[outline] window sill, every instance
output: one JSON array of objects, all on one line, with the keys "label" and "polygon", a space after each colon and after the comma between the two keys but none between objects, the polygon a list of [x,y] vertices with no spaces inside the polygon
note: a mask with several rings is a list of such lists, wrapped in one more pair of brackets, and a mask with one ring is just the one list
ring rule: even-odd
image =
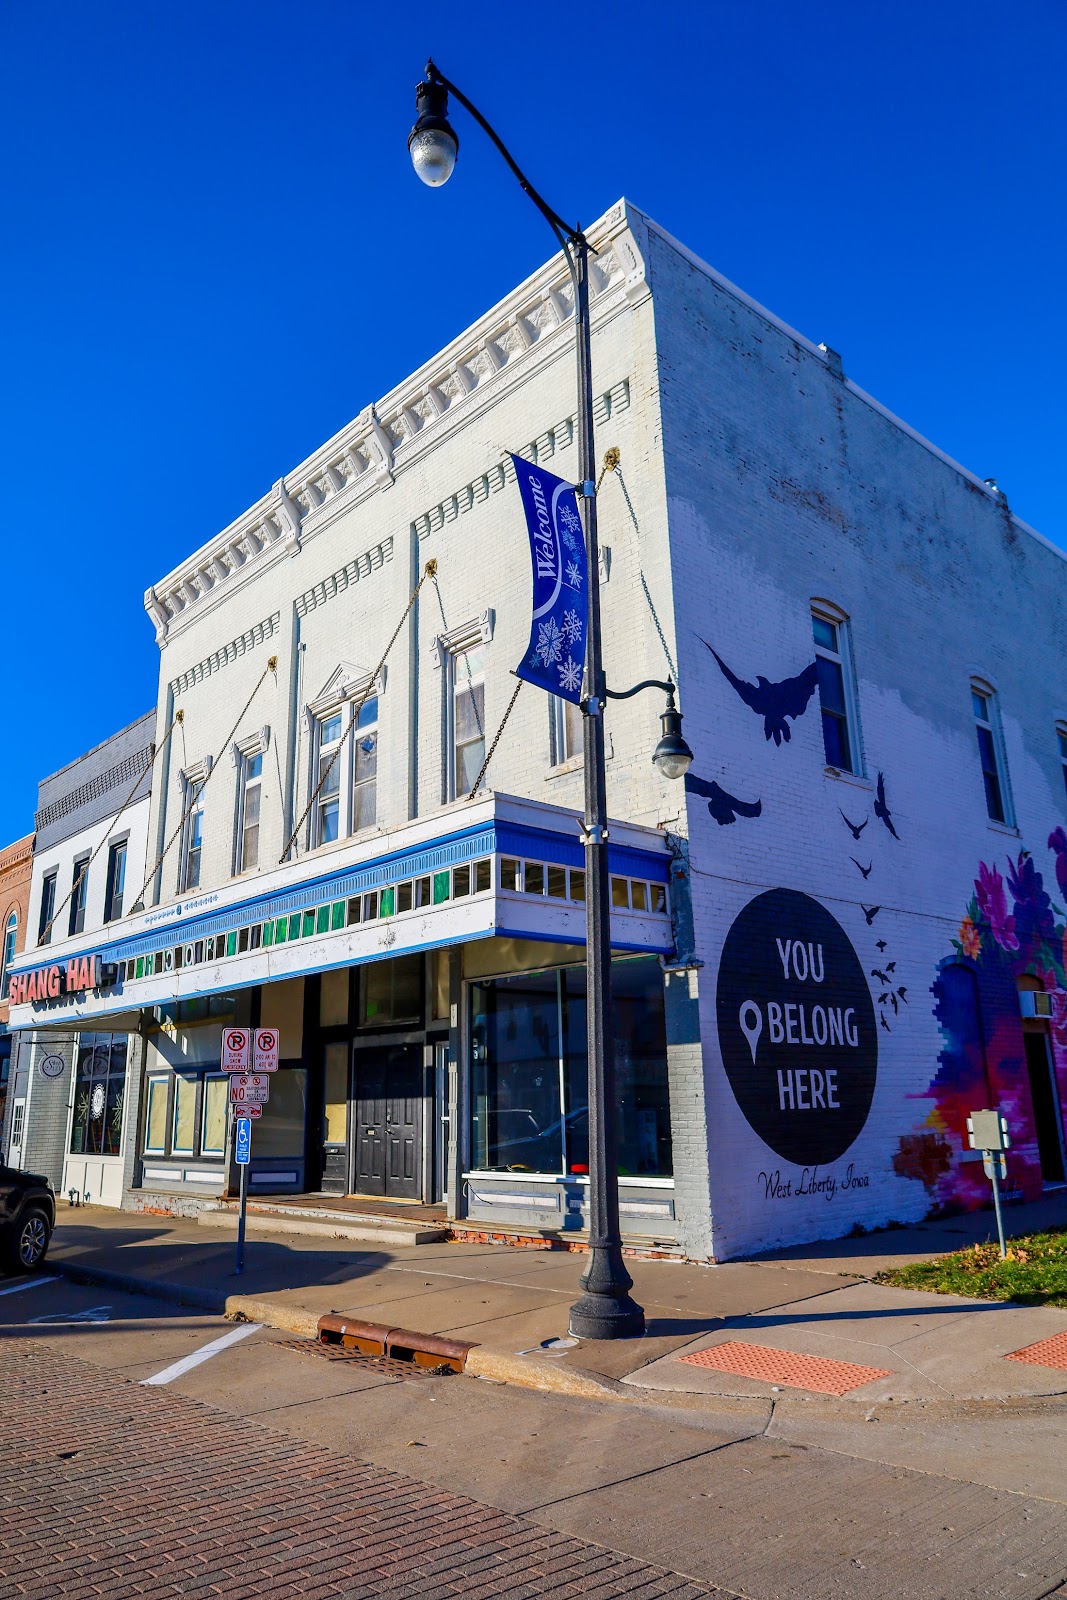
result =
[{"label": "window sill", "polygon": [[544,782],[551,782],[555,780],[583,770],[584,766],[584,755],[576,755],[550,768],[544,776]]},{"label": "window sill", "polygon": [[990,831],[1010,838],[1021,839],[1021,831],[1017,826],[999,822],[994,819],[987,818],[987,826]]},{"label": "window sill", "polygon": [[874,786],[870,780],[864,776],[829,766],[824,766],[824,775],[856,788],[861,789],[869,793],[873,792]]}]

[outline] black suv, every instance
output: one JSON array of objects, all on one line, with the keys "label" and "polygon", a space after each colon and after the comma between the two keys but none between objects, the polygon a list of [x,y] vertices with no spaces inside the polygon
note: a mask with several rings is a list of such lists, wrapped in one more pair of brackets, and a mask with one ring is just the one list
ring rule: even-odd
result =
[{"label": "black suv", "polygon": [[11,1273],[33,1271],[41,1265],[47,1252],[55,1221],[55,1193],[47,1178],[0,1164],[0,1267]]}]

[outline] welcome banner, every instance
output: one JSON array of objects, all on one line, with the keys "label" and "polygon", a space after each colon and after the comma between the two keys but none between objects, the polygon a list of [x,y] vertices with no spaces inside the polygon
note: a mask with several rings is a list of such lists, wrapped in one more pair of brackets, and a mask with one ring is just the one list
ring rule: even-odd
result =
[{"label": "welcome banner", "polygon": [[522,458],[511,455],[522,499],[530,542],[533,585],[532,617],[529,644],[515,674],[560,697],[578,704],[581,700],[588,606],[588,566],[585,542],[574,487]]}]

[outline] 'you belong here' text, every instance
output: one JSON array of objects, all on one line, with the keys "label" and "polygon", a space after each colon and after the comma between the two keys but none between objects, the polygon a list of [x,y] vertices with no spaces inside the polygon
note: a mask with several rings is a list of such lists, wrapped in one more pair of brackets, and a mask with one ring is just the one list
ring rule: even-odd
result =
[{"label": "'you belong here' text", "polygon": [[[758,1041],[766,1028],[768,1043],[773,1046],[858,1048],[860,1039],[855,1007],[816,1002],[766,1001],[764,1006],[749,998],[740,1005],[738,1021],[747,1041],[755,1066]],[[824,1066],[777,1067],[779,1109],[783,1111],[839,1110],[838,1068]],[[775,941],[785,981],[821,985],[825,980],[823,944],[776,937]]]}]

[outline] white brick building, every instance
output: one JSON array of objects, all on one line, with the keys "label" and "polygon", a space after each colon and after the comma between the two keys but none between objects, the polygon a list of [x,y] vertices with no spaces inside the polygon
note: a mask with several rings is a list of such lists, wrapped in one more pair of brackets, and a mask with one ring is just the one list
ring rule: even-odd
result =
[{"label": "white brick building", "polygon": [[[1001,1102],[1016,1129],[1009,1183],[1027,1196],[1062,1178],[1067,1049],[1063,924],[1034,873],[1067,889],[1067,835],[1062,836],[1067,692],[1060,692],[1067,593],[1063,557],[1013,517],[1002,495],[941,455],[849,382],[836,355],[785,328],[624,202],[594,226],[593,362],[598,452],[619,447],[622,479],[607,475],[599,496],[606,673],[613,688],[676,671],[694,767],[686,787],[661,780],[650,763],[661,703],[647,693],[608,709],[619,1040],[623,1233],[717,1258],[981,1201],[985,1182],[961,1147],[966,1112]],[[581,1230],[584,1198],[584,890],[576,822],[583,774],[572,721],[532,686],[520,694],[476,798],[465,795],[512,696],[529,624],[529,566],[521,508],[506,452],[514,449],[565,479],[577,477],[571,291],[557,258],[146,593],[162,654],[155,740],[175,730],[155,776],[145,904],[98,953],[121,967],[118,984],[80,1004],[100,1017],[136,1015],[146,1044],[130,1194],[215,1195],[232,1181],[220,1132],[219,1034],[225,1020],[279,1025],[284,1063],[253,1139],[253,1190],[345,1191],[435,1202],[494,1231]],[[14,1027],[67,1016],[62,999],[13,1008]]]}]

